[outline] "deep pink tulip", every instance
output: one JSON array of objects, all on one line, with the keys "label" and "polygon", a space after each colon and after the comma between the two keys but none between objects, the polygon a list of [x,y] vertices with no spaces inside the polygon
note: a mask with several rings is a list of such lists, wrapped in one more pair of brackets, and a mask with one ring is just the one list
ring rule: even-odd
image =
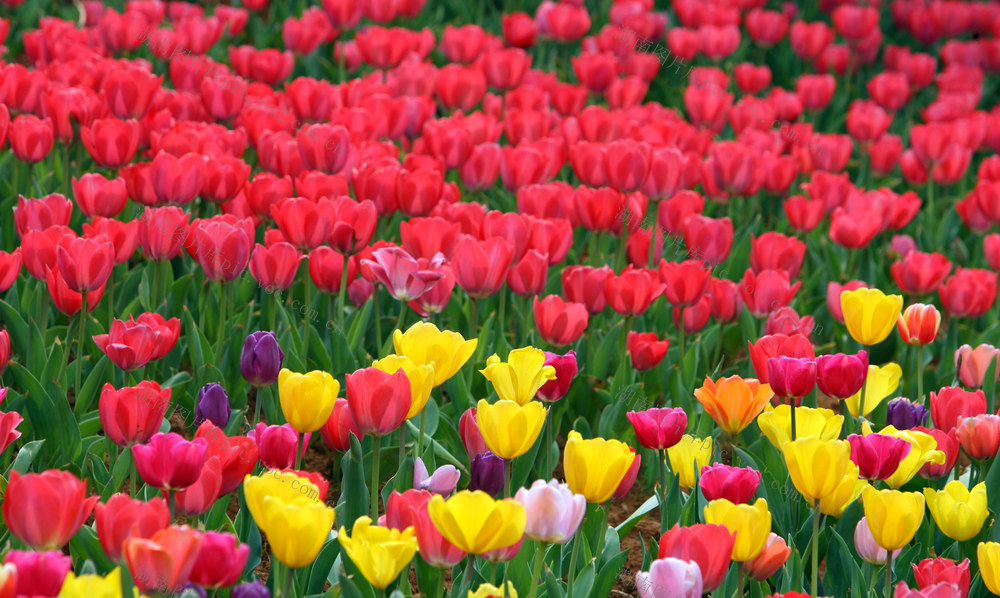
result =
[{"label": "deep pink tulip", "polygon": [[547,402],[554,402],[564,397],[567,393],[572,382],[578,371],[577,359],[575,350],[570,350],[564,356],[546,351],[544,365],[552,365],[556,370],[556,378],[543,384],[536,394],[537,399]]},{"label": "deep pink tulip", "polygon": [[144,481],[154,487],[163,490],[175,490],[188,487],[197,481],[207,456],[208,442],[201,437],[189,442],[177,433],[157,433],[145,444],[134,445],[131,449],[137,470]]},{"label": "deep pink tulip", "polygon": [[780,356],[770,358],[767,363],[768,371],[768,382],[777,397],[788,398],[796,398],[796,404],[801,404],[801,399],[812,391],[816,384],[817,372],[816,360],[808,358],[800,358]]},{"label": "deep pink tulip", "polygon": [[909,453],[912,447],[908,441],[883,434],[872,434],[866,435],[850,434],[847,439],[851,446],[851,460],[859,467],[859,477],[870,480],[883,480],[891,476],[898,468],[900,463]]},{"label": "deep pink tulip", "polygon": [[469,457],[470,462],[478,455],[488,452],[489,450],[481,433],[478,427],[477,418],[477,409],[474,407],[469,407],[462,415],[459,420],[459,431],[460,437]]},{"label": "deep pink tulip", "polygon": [[816,357],[816,379],[819,390],[829,396],[841,399],[849,398],[861,390],[867,377],[869,363],[867,352],[863,350],[854,355],[842,354],[823,355]]},{"label": "deep pink tulip", "polygon": [[267,468],[283,470],[293,467],[299,438],[298,434],[290,424],[276,425],[269,426],[264,423],[258,423],[254,430],[248,431],[247,436],[256,442],[261,463]]},{"label": "deep pink tulip", "polygon": [[703,466],[700,474],[699,485],[707,501],[724,498],[735,504],[747,504],[751,503],[761,480],[761,473],[750,467],[740,468],[719,463]]},{"label": "deep pink tulip", "polygon": [[688,418],[683,408],[654,408],[643,411],[630,411],[625,414],[632,424],[639,442],[643,447],[658,450],[664,450],[677,444],[683,435],[688,423]]}]

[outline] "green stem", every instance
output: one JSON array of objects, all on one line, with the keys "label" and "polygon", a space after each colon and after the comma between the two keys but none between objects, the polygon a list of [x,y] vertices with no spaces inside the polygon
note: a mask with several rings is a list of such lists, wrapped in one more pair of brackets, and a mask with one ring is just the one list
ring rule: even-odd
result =
[{"label": "green stem", "polygon": [[311,328],[311,322],[309,316],[311,309],[311,297],[312,283],[308,276],[304,282],[305,292],[305,312],[306,316],[303,319],[303,362],[308,370],[308,358],[310,347],[309,343]]},{"label": "green stem", "polygon": [[796,400],[793,396],[790,400],[790,411],[791,415],[790,420],[790,424],[791,440],[793,441],[797,438],[796,431]]},{"label": "green stem", "polygon": [[892,575],[893,551],[887,551],[888,553],[885,568],[885,594],[886,598],[892,597]]},{"label": "green stem", "polygon": [[605,542],[605,538],[608,525],[608,518],[610,507],[610,505],[606,503],[600,507],[602,514],[602,522],[599,530],[599,534],[597,548],[594,554],[595,562],[595,567],[599,568]]},{"label": "green stem", "polygon": [[506,338],[506,322],[505,317],[507,297],[507,291],[502,287],[499,292],[499,299],[498,320],[497,322],[501,338]]},{"label": "green stem", "polygon": [[666,482],[667,478],[666,469],[666,463],[667,455],[666,450],[656,450],[659,474],[659,489],[657,493],[660,513],[661,517],[661,535],[666,529]]},{"label": "green stem", "polygon": [[219,300],[219,317],[218,334],[216,338],[216,345],[215,364],[221,371],[225,371],[222,365],[223,342],[226,328],[226,316],[227,308],[224,289],[224,283],[218,282]]},{"label": "green stem", "polygon": [[295,464],[295,470],[301,470],[301,466],[302,456],[306,447],[303,444],[304,438],[302,434],[298,432],[298,437],[296,445]]},{"label": "green stem", "polygon": [[736,598],[743,596],[743,590],[745,583],[745,573],[742,566],[742,563],[735,563],[736,567],[737,577],[737,583],[736,590],[733,595]]},{"label": "green stem", "polygon": [[170,516],[170,521],[173,522],[175,517],[175,490],[168,490],[168,500]]},{"label": "green stem", "polygon": [[511,498],[511,481],[513,465],[513,460],[510,460],[510,464],[505,464],[504,473],[505,471],[504,490],[504,498]]},{"label": "green stem", "polygon": [[406,425],[401,425],[399,428],[399,443],[398,460],[400,464],[402,463],[405,458],[405,433]]},{"label": "green stem", "polygon": [[423,440],[425,425],[426,405],[425,408],[421,410],[419,420],[419,433],[417,441],[417,456],[422,456],[423,452]]},{"label": "green stem", "polygon": [[80,400],[82,366],[83,368],[84,345],[86,322],[88,312],[87,295],[86,291],[81,294],[82,304],[80,314],[80,323],[76,361],[76,374],[74,390],[76,400]]},{"label": "green stem", "polygon": [[343,321],[344,315],[345,301],[347,294],[348,262],[347,256],[344,256],[344,260],[341,277],[341,284],[338,292],[337,311],[335,318],[335,322],[341,327],[345,326]]},{"label": "green stem", "polygon": [[261,405],[264,399],[265,389],[270,387],[258,387],[255,399],[254,419],[251,423],[251,428],[254,428],[259,421],[260,423],[260,417]]},{"label": "green stem", "polygon": [[283,598],[287,598],[291,595],[291,591],[292,583],[294,576],[294,570],[290,568],[286,568],[285,575],[284,585],[282,595]]},{"label": "green stem", "polygon": [[373,454],[372,481],[370,494],[371,506],[371,518],[374,525],[377,521],[378,517],[378,498],[379,476],[379,467],[381,444],[381,436],[373,436]]},{"label": "green stem", "polygon": [[570,560],[569,563],[568,587],[567,598],[573,598],[576,573],[576,567],[582,533],[578,530],[574,537]]},{"label": "green stem", "polygon": [[923,404],[923,378],[922,374],[923,372],[922,353],[923,345],[918,345],[916,349],[917,355],[917,366],[916,370],[917,384],[917,402]]},{"label": "green stem", "polygon": [[435,590],[434,594],[436,598],[444,598],[444,572],[443,570],[439,572],[435,586]]},{"label": "green stem", "polygon": [[819,503],[817,502],[813,509],[812,535],[811,554],[811,594],[812,598],[817,598],[818,594],[818,540],[820,525],[820,520]]},{"label": "green stem", "polygon": [[380,298],[380,294],[377,288],[374,293],[374,316],[376,332],[376,339],[382,338],[381,331],[381,323]]},{"label": "green stem", "polygon": [[549,478],[552,474],[554,466],[552,462],[551,453],[551,447],[553,443],[554,431],[554,416],[551,409],[547,413],[545,425],[546,429],[545,460],[545,478]]},{"label": "green stem", "polygon": [[544,558],[546,546],[545,542],[540,542],[538,548],[536,556],[534,568],[532,576],[532,583],[530,591],[529,598],[535,598],[537,595],[537,591],[543,566],[544,566]]}]

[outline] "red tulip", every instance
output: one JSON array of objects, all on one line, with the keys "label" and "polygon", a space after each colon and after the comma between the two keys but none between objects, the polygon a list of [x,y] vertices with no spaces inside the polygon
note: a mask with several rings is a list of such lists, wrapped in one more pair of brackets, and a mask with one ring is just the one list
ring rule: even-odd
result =
[{"label": "red tulip", "polygon": [[347,282],[356,279],[358,266],[356,259],[346,258],[329,247],[321,246],[309,253],[309,273],[312,281],[320,291],[330,294],[338,294],[340,289],[343,271],[346,261],[347,273]]},{"label": "red tulip", "polygon": [[485,240],[494,237],[500,237],[507,241],[512,250],[512,262],[518,262],[523,257],[528,246],[530,225],[527,219],[516,213],[506,213],[498,211],[489,211],[481,223],[481,238]]},{"label": "red tulip", "polygon": [[695,191],[681,190],[665,201],[661,202],[658,211],[658,222],[669,235],[680,236],[684,235],[684,226],[686,221],[690,216],[703,213],[705,199]]},{"label": "red tulip", "polygon": [[826,23],[818,21],[811,23],[799,20],[793,23],[790,29],[790,40],[793,51],[801,58],[805,60],[816,59],[833,40],[834,31]]},{"label": "red tulip", "polygon": [[194,439],[203,438],[208,442],[207,461],[216,458],[220,461],[221,483],[217,495],[222,496],[235,490],[243,481],[246,475],[252,472],[258,462],[259,452],[256,442],[248,436],[227,437],[224,432],[209,420],[205,420],[198,428],[195,434]]},{"label": "red tulip", "polygon": [[214,221],[195,228],[195,241],[199,247],[197,259],[205,273],[206,279],[219,282],[229,282],[236,279],[247,266],[250,256],[250,238],[242,227],[219,221]]},{"label": "red tulip", "polygon": [[529,48],[535,45],[538,30],[534,20],[528,14],[521,12],[513,12],[501,16],[502,31],[505,42],[511,46],[521,48]]},{"label": "red tulip", "polygon": [[843,399],[849,398],[861,390],[867,377],[869,364],[867,352],[862,350],[855,355],[843,354],[822,355],[816,358],[817,385],[819,390],[827,396]]},{"label": "red tulip", "polygon": [[360,442],[364,437],[353,417],[346,399],[337,398],[334,407],[328,420],[320,430],[321,436],[328,447],[332,450],[342,452],[349,450],[350,446],[350,434],[354,435]]},{"label": "red tulip", "polygon": [[263,220],[272,218],[272,206],[277,205],[280,201],[293,196],[293,182],[291,176],[279,177],[271,173],[258,173],[248,184],[246,191],[247,200],[251,209],[256,216]]},{"label": "red tulip", "polygon": [[366,434],[383,436],[398,428],[405,419],[411,403],[410,384],[405,374],[401,370],[391,375],[374,368],[368,367],[347,375],[346,382],[348,404],[359,429]]},{"label": "red tulip", "polygon": [[882,174],[888,174],[892,172],[898,162],[903,150],[902,142],[897,135],[889,134],[885,134],[877,140],[868,146],[867,151],[873,173]]},{"label": "red tulip", "polygon": [[568,220],[562,219],[546,219],[527,217],[530,227],[530,231],[528,237],[529,249],[533,249],[547,256],[549,265],[554,265],[564,260],[567,256],[572,244],[572,226]]},{"label": "red tulip", "polygon": [[798,239],[775,232],[768,232],[758,237],[751,235],[750,265],[755,273],[759,273],[765,270],[784,270],[792,278],[796,277],[802,264],[805,255],[806,245]]},{"label": "red tulip", "polygon": [[747,146],[737,141],[722,141],[712,145],[709,150],[709,157],[705,162],[706,173],[713,177],[716,185],[719,189],[738,195],[751,195],[756,192],[762,182],[759,177],[757,153]]},{"label": "red tulip", "polygon": [[550,3],[541,5],[536,15],[535,21],[541,34],[562,42],[572,42],[583,36],[591,28],[591,20],[588,12],[583,5],[563,4]]},{"label": "red tulip", "polygon": [[298,271],[299,264],[304,257],[294,246],[288,243],[280,242],[267,247],[256,244],[249,261],[249,267],[252,277],[266,290],[287,290],[293,282]]},{"label": "red tulip", "polygon": [[943,387],[938,392],[930,391],[930,404],[931,416],[935,427],[944,431],[948,431],[956,427],[956,423],[964,418],[973,417],[986,413],[987,407],[986,398],[983,390],[967,391],[958,387]]},{"label": "red tulip", "polygon": [[[82,307],[82,294],[70,289],[57,268],[44,264],[46,285],[54,304],[59,311],[70,316],[79,312]],[[93,311],[94,307],[99,303],[104,291],[103,285],[94,292],[88,294],[88,313]]]},{"label": "red tulip", "polygon": [[676,307],[684,307],[691,306],[698,302],[707,289],[711,277],[710,270],[697,260],[689,260],[679,263],[674,263],[661,260],[659,266],[660,278],[663,282],[664,286],[663,292],[666,299]]},{"label": "red tulip", "polygon": [[72,177],[72,185],[74,198],[79,208],[86,216],[91,217],[95,216],[113,218],[124,209],[128,198],[123,178],[108,179],[97,173],[87,173],[78,178]]},{"label": "red tulip", "polygon": [[557,295],[549,295],[540,300],[536,295],[534,299],[533,310],[534,319],[540,335],[547,342],[557,346],[565,346],[578,340],[586,329],[589,318],[587,307],[583,304],[564,300]]},{"label": "red tulip", "polygon": [[881,220],[881,215],[870,208],[857,208],[851,213],[839,207],[833,211],[829,235],[834,242],[849,249],[855,249],[866,247],[877,234],[882,231]]},{"label": "red tulip", "polygon": [[79,479],[70,472],[55,470],[49,470],[42,473],[20,474],[13,469],[6,487],[2,508],[4,520],[12,535],[35,551],[57,550],[66,545],[89,517],[99,497],[95,496],[87,498],[86,482]]},{"label": "red tulip", "polygon": [[507,284],[514,293],[521,296],[535,296],[544,292],[548,269],[548,256],[533,249],[525,254],[523,258],[508,271]]},{"label": "red tulip", "polygon": [[144,481],[155,488],[163,490],[176,490],[188,487],[196,482],[207,457],[207,442],[203,439],[188,441],[176,433],[157,433],[152,436],[148,443],[132,445],[131,449],[137,470]]},{"label": "red tulip", "polygon": [[936,584],[948,583],[953,584],[959,588],[959,596],[964,598],[968,595],[970,584],[970,574],[969,570],[970,560],[967,558],[958,563],[943,557],[932,558],[926,558],[917,563],[911,564],[918,587],[924,590],[929,589]]},{"label": "red tulip", "polygon": [[72,203],[59,193],[53,193],[42,198],[36,199],[27,199],[19,194],[17,206],[13,207],[13,218],[17,235],[23,239],[28,232],[34,230],[43,231],[53,226],[68,226],[72,213]]},{"label": "red tulip", "polygon": [[901,461],[908,455],[912,448],[908,441],[883,434],[872,434],[866,435],[850,434],[847,439],[851,446],[851,460],[859,467],[859,477],[869,480],[883,480],[891,476],[898,468]]},{"label": "red tulip", "polygon": [[355,202],[349,197],[338,197],[332,201],[333,209],[331,216],[329,240],[330,245],[339,252],[346,255],[356,254],[369,244],[374,234],[377,221],[377,211],[373,202],[369,201]]},{"label": "red tulip", "polygon": [[756,8],[747,12],[745,23],[748,32],[751,38],[760,45],[765,46],[775,45],[783,39],[789,28],[788,18],[780,12]]},{"label": "red tulip", "polygon": [[727,217],[719,219],[708,218],[696,213],[685,220],[684,235],[685,243],[688,249],[688,254],[691,258],[699,260],[711,266],[721,264],[728,256],[733,242],[733,226],[731,220]]},{"label": "red tulip", "polygon": [[731,562],[732,549],[736,535],[721,524],[695,524],[687,527],[675,526],[663,533],[659,544],[658,559],[669,557],[697,562],[701,571],[704,591],[713,592],[722,582]]},{"label": "red tulip", "polygon": [[787,306],[778,309],[770,313],[765,324],[765,334],[772,335],[770,334],[801,335],[809,339],[815,326],[815,319],[811,316],[801,316],[792,308]]},{"label": "red tulip", "polygon": [[632,316],[644,314],[652,303],[663,294],[665,286],[650,270],[637,270],[629,266],[619,276],[610,276],[604,280],[604,292],[609,306],[616,312],[625,316]]},{"label": "red tulip", "polygon": [[130,66],[116,66],[107,70],[102,81],[101,91],[112,113],[115,117],[123,119],[134,118],[140,119],[145,115],[162,84],[162,76],[158,77],[143,69]]},{"label": "red tulip", "polygon": [[892,263],[891,272],[893,277],[897,284],[904,293],[920,295],[930,293],[939,287],[947,276],[951,268],[951,264],[945,256],[938,253],[929,254],[918,251],[914,251],[907,254],[903,260]]},{"label": "red tulip", "polygon": [[[747,94],[755,94],[763,90],[769,86],[772,79],[772,75],[770,67],[766,65],[758,65],[748,62],[737,65],[734,69],[734,77],[737,84],[741,91]],[[749,14],[747,24],[749,25]]]},{"label": "red tulip", "polygon": [[629,494],[637,479],[640,466],[641,466],[641,454],[637,454],[635,448],[629,447],[630,452],[634,455],[634,459],[631,465],[623,477],[613,494],[612,498],[616,500],[623,500]]},{"label": "red tulip", "polygon": [[187,582],[195,563],[201,542],[201,532],[185,526],[172,526],[157,532],[148,539],[131,537],[123,543],[124,556],[134,581],[142,593],[153,594],[172,594],[180,591]]},{"label": "red tulip", "polygon": [[643,333],[628,331],[626,346],[631,358],[633,368],[639,371],[645,371],[655,368],[664,358],[669,347],[669,339],[659,340],[654,332]]},{"label": "red tulip", "polygon": [[461,440],[467,452],[470,463],[477,456],[489,451],[481,432],[479,430],[477,420],[477,411],[475,407],[469,407],[460,417],[458,426]]},{"label": "red tulip", "polygon": [[777,397],[796,399],[796,404],[801,404],[801,399],[812,391],[816,384],[816,361],[811,358],[788,357],[780,355],[767,359],[768,377],[768,382]]},{"label": "red tulip", "polygon": [[170,400],[171,388],[162,389],[157,382],[143,381],[136,386],[123,388],[117,391],[111,384],[104,384],[99,401],[99,410],[101,423],[106,435],[119,446],[127,447],[137,443],[145,443],[158,431],[166,413]]},{"label": "red tulip", "polygon": [[1000,415],[988,414],[982,414],[957,420],[956,433],[957,438],[964,452],[972,459],[979,461],[995,458],[1000,447]]},{"label": "red tulip", "polygon": [[43,120],[33,115],[19,115],[13,121],[10,127],[10,135],[11,149],[19,160],[33,164],[43,160],[49,153],[52,147],[54,139],[54,129],[50,119]]},{"label": "red tulip", "polygon": [[568,302],[584,304],[590,314],[597,314],[604,310],[607,304],[604,289],[604,283],[606,279],[614,275],[613,271],[607,266],[596,268],[588,266],[568,266],[562,271],[561,278],[563,292]]},{"label": "red tulip", "polygon": [[138,148],[140,137],[140,126],[137,120],[131,119],[123,121],[111,118],[95,120],[91,125],[82,127],[80,133],[81,140],[88,153],[99,165],[111,168],[118,168],[131,162]]},{"label": "red tulip", "polygon": [[937,337],[941,321],[941,314],[934,305],[912,304],[898,317],[897,326],[901,339],[906,343],[910,345],[918,346],[930,343]]},{"label": "red tulip", "polygon": [[175,496],[177,512],[187,516],[199,516],[207,513],[220,495],[222,480],[222,475],[220,459],[216,455],[206,459],[198,477],[194,483],[181,490],[177,491]]},{"label": "red tulip", "polygon": [[739,468],[719,463],[717,464],[703,466],[700,473],[699,486],[707,501],[726,499],[735,504],[750,504],[761,481],[761,473],[749,467]]},{"label": "red tulip", "polygon": [[109,238],[103,234],[93,238],[77,238],[60,245],[57,249],[57,261],[59,272],[70,290],[80,293],[92,292],[104,286],[114,265],[115,252]]},{"label": "red tulip", "polygon": [[785,270],[764,270],[758,275],[748,268],[740,284],[740,292],[743,302],[754,316],[761,317],[769,314],[779,308],[789,304],[800,287],[801,281],[791,285],[788,274]]},{"label": "red tulip", "polygon": [[888,130],[892,117],[875,102],[860,100],[855,100],[848,111],[846,123],[848,131],[853,138],[863,143],[873,142],[878,139]]},{"label": "red tulip", "polygon": [[783,207],[787,218],[793,229],[803,232],[810,232],[820,223],[824,215],[824,205],[822,201],[818,200],[807,200],[803,195],[794,195],[785,200]]},{"label": "red tulip", "polygon": [[763,383],[769,383],[768,359],[778,356],[799,357],[806,357],[811,358],[815,357],[813,346],[806,337],[798,334],[787,336],[783,334],[775,334],[762,337],[755,344],[748,341],[749,352],[756,376]]},{"label": "red tulip", "polygon": [[710,299],[711,305],[711,317],[717,321],[723,323],[733,321],[738,317],[742,307],[738,286],[735,282],[724,279],[711,278],[706,292]]},{"label": "red tulip", "polygon": [[494,295],[502,286],[512,260],[513,248],[502,238],[494,237],[481,241],[464,234],[456,244],[455,254],[451,263],[458,285],[476,300]]},{"label": "red tulip", "polygon": [[997,296],[997,274],[986,270],[959,268],[938,289],[943,309],[946,314],[955,317],[980,317],[986,314],[994,304]]},{"label": "red tulip", "polygon": [[688,423],[688,418],[682,408],[653,408],[643,411],[630,411],[626,414],[634,429],[639,443],[646,448],[656,450],[665,450],[677,444],[683,435]]},{"label": "red tulip", "polygon": [[247,543],[240,544],[238,538],[233,534],[220,532],[209,531],[202,533],[202,539],[195,562],[190,574],[190,582],[206,588],[214,589],[232,586],[239,581],[249,555],[250,547]]},{"label": "red tulip", "polygon": [[161,207],[163,208],[146,209],[140,218],[139,238],[145,258],[157,261],[164,261],[172,259],[181,251],[183,241],[188,237],[188,220],[190,215],[175,207]]},{"label": "red tulip", "polygon": [[933,436],[937,443],[937,449],[945,453],[946,459],[944,464],[925,463],[919,471],[920,475],[928,479],[936,479],[949,475],[956,463],[959,455],[959,443],[957,437],[955,427],[947,431],[936,429],[929,429],[922,427],[915,427],[911,430],[919,431]]},{"label": "red tulip", "polygon": [[693,306],[686,308],[674,307],[672,311],[672,318],[675,327],[679,329],[682,322],[682,309],[683,309],[683,326],[684,334],[689,336],[701,331],[706,326],[711,313],[711,300],[707,294],[701,297]]},{"label": "red tulip", "polygon": [[7,367],[11,354],[11,347],[9,334],[5,329],[0,332],[0,374]]}]

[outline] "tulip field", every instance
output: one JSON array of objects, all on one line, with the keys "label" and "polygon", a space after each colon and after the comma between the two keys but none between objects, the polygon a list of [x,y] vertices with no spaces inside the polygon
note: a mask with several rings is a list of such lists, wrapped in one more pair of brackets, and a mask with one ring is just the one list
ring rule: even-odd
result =
[{"label": "tulip field", "polygon": [[996,0],[284,0],[0,0],[0,598],[609,598],[818,598],[979,598],[1000,595],[1000,301],[1000,2]]}]

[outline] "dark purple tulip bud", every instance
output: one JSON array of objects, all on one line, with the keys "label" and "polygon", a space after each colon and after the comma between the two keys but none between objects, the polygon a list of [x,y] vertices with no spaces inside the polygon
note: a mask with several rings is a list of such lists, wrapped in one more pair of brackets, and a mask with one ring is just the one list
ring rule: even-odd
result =
[{"label": "dark purple tulip bud", "polygon": [[230,594],[231,598],[272,598],[268,588],[258,581],[251,583],[245,583],[235,587]]},{"label": "dark purple tulip bud", "polygon": [[180,598],[207,598],[207,592],[201,587],[192,583],[188,583],[182,590],[180,594]]},{"label": "dark purple tulip bud", "polygon": [[199,426],[207,419],[220,428],[224,428],[229,422],[231,411],[227,394],[222,386],[217,383],[209,383],[200,389],[197,398],[194,420],[194,426]]},{"label": "dark purple tulip bud", "polygon": [[892,400],[888,403],[887,410],[887,424],[893,426],[898,430],[907,430],[919,426],[923,426],[929,412],[926,406],[913,402],[906,398],[901,397]]},{"label": "dark purple tulip bud", "polygon": [[542,401],[551,402],[557,401],[566,395],[573,379],[579,370],[575,351],[571,350],[564,355],[560,355],[546,351],[544,365],[552,365],[556,370],[556,378],[545,383],[536,394],[536,398]]},{"label": "dark purple tulip bud", "polygon": [[505,460],[488,451],[477,456],[471,461],[470,482],[468,487],[469,491],[481,490],[495,497],[502,492],[504,486]]},{"label": "dark purple tulip bud", "polygon": [[240,360],[240,368],[242,376],[254,386],[268,386],[276,383],[284,355],[273,332],[267,331],[258,331],[251,334],[246,338]]}]

